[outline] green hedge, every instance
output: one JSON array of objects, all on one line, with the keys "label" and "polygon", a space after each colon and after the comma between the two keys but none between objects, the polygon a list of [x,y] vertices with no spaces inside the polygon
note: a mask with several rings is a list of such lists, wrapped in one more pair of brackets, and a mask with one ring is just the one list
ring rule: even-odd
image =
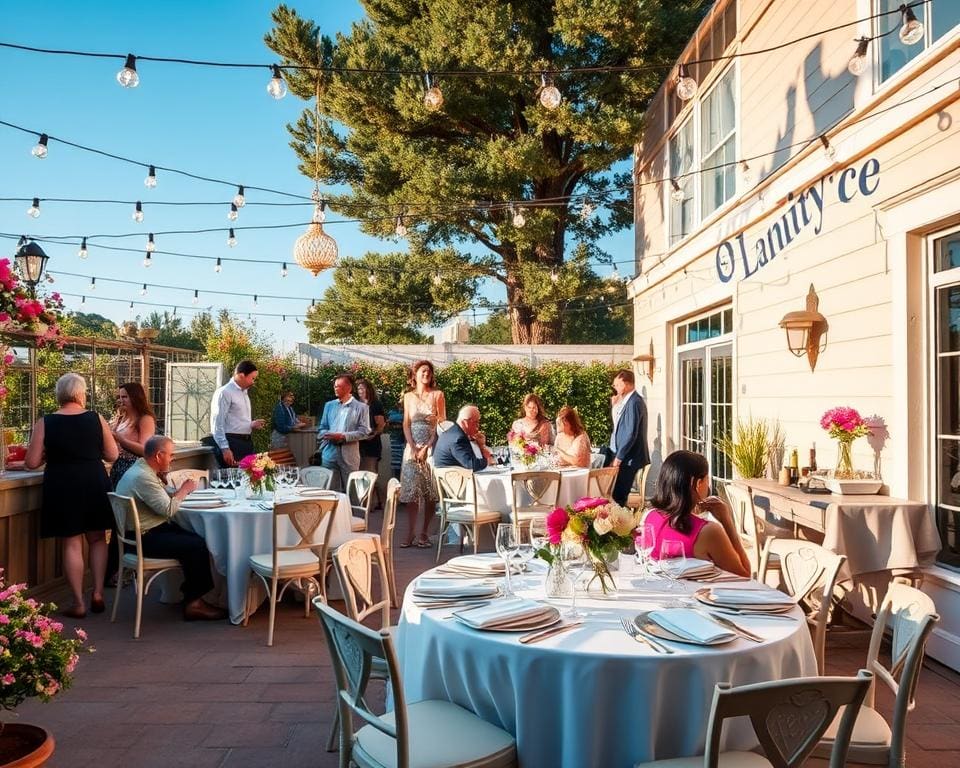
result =
[{"label": "green hedge", "polygon": [[[570,405],[577,408],[593,443],[605,443],[609,438],[611,426],[609,399],[612,393],[611,382],[616,371],[628,364],[613,366],[597,362],[587,364],[550,362],[535,368],[508,362],[464,362],[458,361],[436,369],[437,386],[445,392],[448,418],[454,419],[457,411],[463,404],[474,403],[481,409],[482,428],[491,444],[502,444],[513,420],[519,417],[523,396],[532,391],[542,398],[549,416],[553,419],[561,406]],[[335,376],[345,370],[355,376],[367,378],[376,386],[387,412],[397,409],[407,383],[408,367],[400,364],[387,366],[371,363],[356,363],[346,366],[330,363],[315,367],[309,374],[292,371],[284,383],[298,394],[297,410],[319,415],[324,402],[333,398],[332,387]]]}]

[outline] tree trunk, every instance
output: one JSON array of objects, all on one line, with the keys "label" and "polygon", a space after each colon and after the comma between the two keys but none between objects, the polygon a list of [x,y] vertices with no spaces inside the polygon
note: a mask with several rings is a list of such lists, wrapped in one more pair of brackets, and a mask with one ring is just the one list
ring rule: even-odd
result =
[{"label": "tree trunk", "polygon": [[538,319],[532,310],[525,308],[512,308],[510,312],[512,340],[514,344],[559,344],[561,323],[559,319],[551,321],[542,321]]}]

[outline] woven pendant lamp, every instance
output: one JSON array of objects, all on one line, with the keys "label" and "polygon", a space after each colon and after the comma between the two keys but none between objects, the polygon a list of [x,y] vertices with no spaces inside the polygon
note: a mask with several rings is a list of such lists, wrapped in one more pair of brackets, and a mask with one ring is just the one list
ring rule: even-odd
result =
[{"label": "woven pendant lamp", "polygon": [[315,187],[312,197],[314,201],[314,211],[312,221],[306,232],[297,239],[294,245],[293,254],[295,262],[315,276],[320,272],[335,266],[338,258],[338,247],[335,240],[323,230],[322,223],[325,219],[324,204],[320,199],[319,190]]}]

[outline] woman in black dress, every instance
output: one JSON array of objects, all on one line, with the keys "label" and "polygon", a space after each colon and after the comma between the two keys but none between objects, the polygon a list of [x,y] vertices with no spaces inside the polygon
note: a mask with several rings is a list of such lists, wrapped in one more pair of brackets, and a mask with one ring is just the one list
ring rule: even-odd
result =
[{"label": "woman in black dress", "polygon": [[[364,378],[359,378],[356,385],[359,399],[368,405],[371,434],[368,439],[359,442],[360,462],[360,469],[378,473],[378,466],[382,456],[382,446],[381,437],[386,425],[386,417],[384,408],[379,399],[374,385],[368,380]],[[374,491],[379,498],[381,492],[375,485]],[[380,507],[384,500],[380,499]]]},{"label": "woman in black dress", "polygon": [[55,392],[60,408],[53,414],[44,417],[35,424],[25,459],[25,466],[34,470],[45,463],[40,526],[40,536],[44,538],[58,537],[62,542],[64,570],[73,598],[73,606],[62,611],[65,616],[82,619],[86,614],[83,592],[83,537],[87,540],[93,584],[91,610],[96,613],[104,611],[103,589],[107,556],[105,531],[110,527],[113,517],[107,493],[112,489],[103,461],[114,462],[118,456],[118,449],[107,422],[96,412],[86,410],[86,382],[79,374],[66,373],[57,380]]}]

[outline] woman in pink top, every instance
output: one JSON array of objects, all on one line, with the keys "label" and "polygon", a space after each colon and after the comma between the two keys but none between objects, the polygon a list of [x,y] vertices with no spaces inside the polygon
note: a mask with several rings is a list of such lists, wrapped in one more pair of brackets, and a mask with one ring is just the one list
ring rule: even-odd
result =
[{"label": "woman in pink top", "polygon": [[[750,576],[749,561],[736,530],[731,509],[724,501],[715,496],[708,496],[710,485],[708,461],[702,456],[689,451],[680,450],[669,454],[659,472],[651,510],[643,522],[654,525],[655,537],[652,559],[658,559],[662,541],[678,541],[682,543],[685,556],[712,561],[721,569],[746,577]],[[719,522],[711,522],[697,515],[708,511]]]}]

